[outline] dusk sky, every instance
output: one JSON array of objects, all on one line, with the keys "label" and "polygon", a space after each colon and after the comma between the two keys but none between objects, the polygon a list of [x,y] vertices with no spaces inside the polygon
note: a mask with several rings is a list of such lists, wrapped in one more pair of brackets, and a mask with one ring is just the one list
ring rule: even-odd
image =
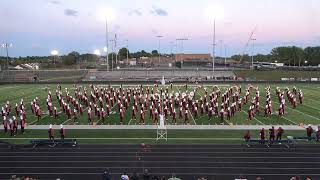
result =
[{"label": "dusk sky", "polygon": [[[216,26],[216,55],[220,55],[221,40],[226,44],[228,56],[235,54],[241,54],[252,30],[256,29],[254,33],[255,43],[255,53],[269,53],[273,47],[294,45],[303,47],[310,46],[318,46],[320,42],[320,0],[225,0],[221,1],[215,0],[0,0],[0,43],[9,42],[14,44],[9,50],[11,56],[44,55],[49,55],[51,50],[56,49],[63,55],[73,50],[83,53],[91,53],[96,49],[103,49],[105,42],[105,23],[99,16],[104,9],[113,9],[115,16],[109,23],[109,39],[113,38],[116,32],[118,40],[118,47],[124,47],[128,38],[130,51],[159,49],[157,35],[162,35],[161,44],[161,52],[170,53],[170,41],[176,43],[175,38],[190,38],[184,42],[184,53],[211,53],[213,17],[208,17],[208,9],[217,9],[216,12],[223,12],[223,16],[217,17]],[[181,52],[181,44],[173,48],[174,52]],[[5,50],[1,47],[0,56],[5,56]],[[251,54],[251,47],[246,51]]]}]

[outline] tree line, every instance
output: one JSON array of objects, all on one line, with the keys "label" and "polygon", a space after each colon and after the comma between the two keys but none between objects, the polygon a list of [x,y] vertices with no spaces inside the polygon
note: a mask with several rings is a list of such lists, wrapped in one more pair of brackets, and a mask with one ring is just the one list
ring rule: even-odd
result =
[{"label": "tree line", "polygon": [[[303,48],[295,46],[285,46],[281,47],[277,47],[273,48],[269,54],[258,54],[254,55],[254,61],[265,62],[273,62],[284,63],[285,65],[296,66],[310,65],[314,66],[320,64],[320,46],[316,47],[309,47]],[[105,56],[98,56],[94,54],[87,53],[85,54],[81,54],[75,51],[73,51],[68,54],[54,57],[55,56],[37,56],[15,57],[9,57],[10,65],[17,65],[27,63],[61,64],[68,65],[72,65],[82,63],[95,63],[101,59],[105,59]],[[150,52],[143,50],[131,53],[127,48],[123,47],[124,48],[119,49],[118,54],[114,53],[115,52],[109,53],[109,63],[116,60],[115,56],[118,55],[118,60],[123,60],[127,58],[154,57],[159,55],[158,51],[154,50]],[[247,54],[242,55],[234,55],[230,58],[236,61],[251,62],[252,57]],[[7,64],[7,57],[3,56],[0,56],[0,64]]]},{"label": "tree line", "polygon": [[[263,54],[258,54],[253,56],[254,60],[255,63],[256,61],[263,62],[271,62],[284,63],[285,65],[292,66],[303,66],[307,65],[316,66],[320,63],[320,46],[316,47],[307,47],[303,49],[303,48],[295,46],[284,46],[280,47],[277,47],[272,49],[270,53],[265,55]],[[242,60],[243,61],[251,62],[252,58],[252,57],[247,54],[243,54],[245,55],[235,55],[231,56],[231,59],[238,61]]]}]

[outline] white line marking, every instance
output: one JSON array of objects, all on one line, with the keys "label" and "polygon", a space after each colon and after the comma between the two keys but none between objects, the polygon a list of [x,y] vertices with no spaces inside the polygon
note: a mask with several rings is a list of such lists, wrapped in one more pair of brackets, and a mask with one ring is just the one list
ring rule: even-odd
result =
[{"label": "white line marking", "polygon": [[[260,121],[255,117],[253,117],[256,121],[263,125],[266,125]],[[243,110],[241,111],[248,115],[248,113]]]},{"label": "white line marking", "polygon": [[311,115],[304,113],[298,110],[292,108],[288,106],[285,107],[289,107],[287,108],[291,109],[301,114],[303,114],[310,117],[320,121],[320,119]]},{"label": "white line marking", "polygon": [[312,106],[307,105],[304,103],[299,105],[302,106],[306,106],[313,109],[320,111],[320,109],[318,109]]}]

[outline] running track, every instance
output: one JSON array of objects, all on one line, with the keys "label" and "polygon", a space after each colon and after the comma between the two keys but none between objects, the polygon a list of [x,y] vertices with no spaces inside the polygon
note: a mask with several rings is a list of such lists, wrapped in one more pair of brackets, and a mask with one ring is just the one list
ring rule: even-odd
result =
[{"label": "running track", "polygon": [[312,145],[298,145],[289,149],[282,145],[275,145],[268,149],[261,145],[253,146],[249,148],[241,145],[152,145],[149,152],[143,152],[140,145],[80,145],[76,147],[64,146],[57,146],[53,148],[46,146],[39,146],[34,149],[29,145],[20,145],[10,150],[6,144],[0,143],[0,179],[8,179],[13,173],[19,176],[26,175],[41,179],[54,179],[59,178],[63,179],[92,180],[99,180],[104,169],[109,168],[114,179],[120,179],[120,174],[126,171],[129,175],[134,171],[141,174],[144,168],[148,168],[151,175],[165,176],[168,178],[173,173],[184,179],[196,179],[197,177],[204,176],[211,180],[224,179],[233,179],[241,176],[250,179],[254,179],[258,176],[272,180],[278,179],[284,180],[288,179],[294,175],[299,175],[303,178],[310,177],[313,179],[320,179],[320,146]]}]

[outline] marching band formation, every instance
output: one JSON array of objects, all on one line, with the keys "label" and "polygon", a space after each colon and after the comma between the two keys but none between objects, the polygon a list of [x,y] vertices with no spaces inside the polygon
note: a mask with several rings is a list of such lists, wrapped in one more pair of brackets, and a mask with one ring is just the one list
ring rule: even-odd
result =
[{"label": "marching band formation", "polygon": [[[141,86],[124,88],[121,85],[118,89],[110,86],[106,87],[96,86],[91,84],[88,89],[85,87],[74,85],[74,94],[66,87],[63,92],[61,85],[58,85],[55,94],[59,107],[54,106],[52,93],[49,89],[46,101],[47,115],[57,120],[61,114],[65,114],[68,120],[75,122],[87,112],[87,116],[88,124],[93,124],[94,120],[105,124],[114,110],[119,118],[119,123],[123,124],[125,118],[130,118],[125,116],[127,111],[131,111],[131,120],[135,121],[140,124],[145,124],[145,120],[146,114],[154,124],[158,123],[160,114],[163,114],[166,120],[172,119],[172,124],[177,124],[177,119],[181,120],[186,124],[190,124],[190,119],[197,119],[200,117],[207,116],[209,121],[215,117],[219,117],[221,124],[235,116],[236,113],[243,111],[243,106],[250,103],[249,108],[247,112],[249,120],[252,120],[256,114],[260,114],[261,107],[260,106],[260,95],[259,88],[249,84],[242,95],[242,87],[235,85],[227,88],[223,93],[218,86],[213,86],[211,91],[202,86],[197,86],[189,92],[187,83],[179,88],[178,92],[174,92],[172,82],[170,86],[160,87],[156,84],[151,87],[145,87]],[[297,107],[297,96],[301,105],[304,99],[303,92],[293,87],[292,91],[287,87],[283,92],[278,86],[275,91],[276,97],[272,96],[270,87],[266,87],[266,99],[264,111],[264,116],[271,116],[272,112],[272,99],[277,99],[279,104],[278,113],[279,118],[285,114],[286,103],[285,94],[293,109]],[[21,127],[21,132],[24,133],[24,128],[26,125],[27,117],[26,108],[22,98],[20,103],[15,105],[15,112],[13,112],[9,100],[2,108],[1,113],[3,118],[3,122],[5,133],[9,129],[13,137],[16,134],[19,126]],[[30,104],[31,115],[36,116],[39,122],[44,114],[40,106],[40,101],[37,96]],[[199,90],[204,91],[204,95],[199,98],[196,98],[197,93],[200,96]]]}]

